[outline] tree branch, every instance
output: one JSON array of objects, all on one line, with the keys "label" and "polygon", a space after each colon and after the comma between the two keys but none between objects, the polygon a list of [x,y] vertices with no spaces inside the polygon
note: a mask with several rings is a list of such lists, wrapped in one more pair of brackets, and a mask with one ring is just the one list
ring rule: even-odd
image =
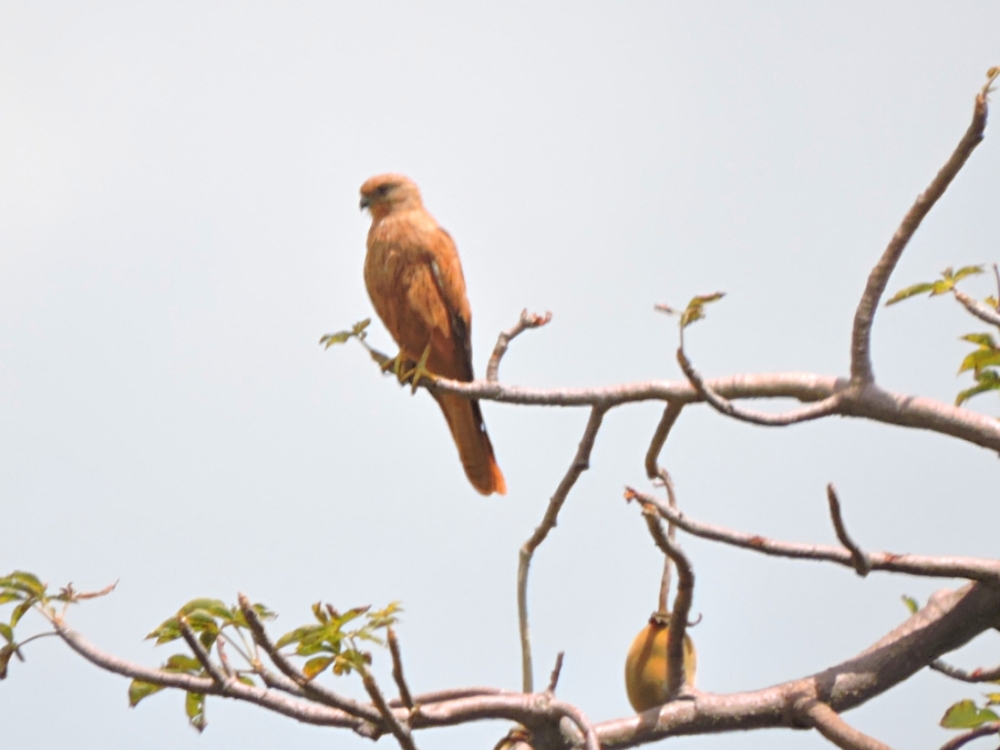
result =
[{"label": "tree branch", "polygon": [[552,497],[541,522],[532,535],[520,549],[517,583],[517,593],[520,635],[522,652],[522,688],[524,693],[533,693],[533,672],[527,602],[527,586],[529,569],[534,552],[545,539],[551,530],[556,526],[559,512],[569,493],[583,471],[589,468],[589,459],[606,409],[595,405],[592,411],[574,459]]},{"label": "tree branch", "polygon": [[999,312],[972,298],[962,292],[955,287],[952,290],[956,299],[974,316],[980,320],[996,327],[1000,327],[1000,312]]},{"label": "tree branch", "polygon": [[403,673],[401,655],[397,637],[393,628],[389,627],[387,630],[387,639],[393,663],[392,675],[399,691],[400,699],[403,705],[408,709],[413,709],[414,703]]},{"label": "tree branch", "polygon": [[971,671],[964,670],[949,664],[940,660],[936,660],[929,665],[932,670],[937,671],[947,676],[960,681],[970,683],[994,682],[1000,679],[1000,666],[993,667],[989,669],[978,668]]},{"label": "tree branch", "polygon": [[814,728],[824,737],[843,750],[892,750],[888,745],[863,733],[848,724],[826,704],[814,699],[808,699],[796,705],[796,711],[801,718]]},{"label": "tree branch", "polygon": [[684,639],[693,598],[694,578],[692,566],[683,551],[663,531],[656,508],[652,505],[643,504],[643,515],[650,533],[658,547],[676,566],[678,573],[678,583],[667,634],[667,694],[672,697],[682,690],[686,682]]},{"label": "tree branch", "polygon": [[493,352],[488,363],[486,377],[486,382],[497,382],[499,365],[508,348],[510,342],[525,330],[543,326],[550,322],[552,316],[552,312],[547,312],[543,315],[529,314],[525,308],[521,313],[518,322],[511,328],[502,332],[499,336]]},{"label": "tree branch", "polygon": [[842,393],[836,393],[817,403],[783,414],[773,414],[741,408],[714,392],[705,382],[687,358],[681,347],[677,351],[677,360],[689,381],[698,393],[712,408],[726,416],[742,421],[764,426],[786,426],[816,419],[833,414],[837,411],[842,397]]},{"label": "tree branch", "polygon": [[660,470],[658,464],[659,456],[666,441],[683,408],[684,404],[673,400],[667,402],[666,406],[652,438],[645,459],[645,467],[648,478],[652,480],[660,478]]},{"label": "tree branch", "polygon": [[645,715],[599,723],[594,727],[604,749],[632,747],[674,736],[778,727],[800,727],[801,721],[792,709],[795,703],[814,699],[829,706],[832,711],[841,713],[860,705],[905,680],[943,654],[958,648],[982,632],[993,627],[1000,616],[1000,587],[976,582],[968,584],[957,591],[940,591],[933,595],[926,606],[872,646],[851,659],[810,676],[753,692],[719,695],[692,691],[690,700],[676,701],[665,705],[653,721]]},{"label": "tree branch", "polygon": [[264,651],[279,670],[300,688],[308,698],[322,704],[345,712],[350,715],[373,724],[377,727],[382,726],[382,717],[376,709],[339,694],[318,683],[306,679],[274,645],[268,636],[256,612],[246,596],[240,592],[238,602],[255,642]]},{"label": "tree branch", "polygon": [[851,554],[852,563],[859,576],[864,577],[871,571],[871,564],[867,556],[851,538],[848,533],[842,517],[840,504],[834,487],[831,482],[827,487],[828,502],[832,520],[838,539]]},{"label": "tree branch", "polygon": [[375,679],[366,669],[359,670],[364,686],[377,710],[403,750],[417,750],[411,734],[410,730],[399,721],[387,703],[379,688]]},{"label": "tree branch", "polygon": [[870,337],[875,312],[890,277],[909,241],[927,214],[944,193],[978,144],[983,140],[988,111],[987,92],[992,79],[976,97],[972,121],[950,158],[909,210],[878,262],[870,273],[865,290],[855,313],[851,346],[851,378],[853,383],[866,384],[875,382],[870,353]]},{"label": "tree branch", "polygon": [[1000,734],[1000,722],[989,722],[953,738],[941,746],[940,750],[957,750],[969,742],[975,739],[986,736]]},{"label": "tree branch", "polygon": [[[693,535],[771,556],[832,562],[854,569],[852,553],[844,548],[825,545],[814,545],[774,540],[758,535],[735,531],[724,527],[695,521],[653,496],[630,489],[640,501],[653,503],[662,516]],[[867,553],[872,569],[927,577],[962,578],[993,584],[1000,584],[1000,560],[954,556],[942,557],[882,552]]]}]

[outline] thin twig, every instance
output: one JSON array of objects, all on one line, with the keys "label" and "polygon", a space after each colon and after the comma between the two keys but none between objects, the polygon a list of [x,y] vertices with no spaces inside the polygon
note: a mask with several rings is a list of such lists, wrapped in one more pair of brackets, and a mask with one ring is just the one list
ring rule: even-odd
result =
[{"label": "thin twig", "polygon": [[941,746],[940,750],[957,750],[972,740],[982,737],[1000,734],[1000,721],[994,721],[979,726],[971,730],[953,738]]},{"label": "thin twig", "polygon": [[552,312],[546,312],[543,316],[533,313],[529,314],[525,308],[521,313],[518,322],[511,328],[502,332],[499,336],[493,352],[488,363],[486,377],[487,382],[496,382],[498,378],[498,371],[501,360],[505,354],[511,341],[526,330],[543,326],[550,322],[552,316]]},{"label": "thin twig", "polygon": [[678,401],[669,400],[666,406],[652,438],[645,457],[645,467],[648,478],[652,480],[659,478],[659,456],[666,441],[683,408],[684,404]]},{"label": "thin twig", "polygon": [[226,675],[219,668],[215,663],[211,661],[210,656],[184,618],[179,618],[179,628],[183,638],[199,662],[212,679],[217,685],[222,686],[229,682]]},{"label": "thin twig", "polygon": [[340,695],[317,682],[308,680],[274,645],[268,636],[256,612],[246,596],[240,592],[238,596],[238,603],[255,641],[279,670],[301,688],[305,695],[319,703],[341,710],[360,719],[373,723],[379,727],[382,723],[382,718],[378,711],[373,708],[345,696]]},{"label": "thin twig", "polygon": [[400,699],[407,709],[411,709],[415,706],[404,676],[402,667],[401,654],[396,634],[393,628],[389,627],[387,630],[387,638],[393,664],[392,675],[399,691]]},{"label": "thin twig", "polygon": [[871,564],[867,556],[848,534],[842,516],[840,503],[833,483],[828,483],[827,488],[827,496],[832,520],[837,537],[844,547],[850,551],[853,564],[859,576],[864,577],[871,571]]},{"label": "thin twig", "polygon": [[982,321],[994,326],[1000,327],[1000,313],[992,308],[970,297],[959,290],[953,288],[953,292],[956,299],[974,316]]},{"label": "thin twig", "polygon": [[550,500],[542,520],[532,535],[520,549],[517,583],[517,591],[519,626],[522,654],[522,688],[524,693],[533,693],[533,672],[527,601],[527,591],[528,575],[533,554],[557,523],[558,515],[570,491],[584,470],[589,469],[589,459],[606,410],[605,408],[595,405],[592,410],[575,456],[571,464]]},{"label": "thin twig", "polygon": [[712,390],[691,364],[681,347],[677,351],[677,360],[692,386],[707,403],[720,413],[738,420],[764,426],[786,426],[816,419],[835,413],[839,407],[843,396],[838,392],[821,401],[783,414],[773,414],[741,408]]},{"label": "thin twig", "polygon": [[[693,598],[694,576],[690,562],[682,551],[663,531],[657,506],[652,504],[643,503],[643,517],[646,522],[648,529],[658,548],[672,560],[678,571],[678,584],[667,635],[667,696],[674,696],[682,689],[686,681],[686,674],[684,654],[684,638]],[[638,499],[636,494],[627,490],[625,496],[627,500]]]},{"label": "thin twig", "polygon": [[[664,555],[664,566],[659,591],[657,612],[666,615],[668,611],[668,599],[672,575],[673,561],[669,555]],[[670,507],[676,510],[678,506],[674,486],[671,475],[662,466],[659,470],[659,476],[666,491]],[[667,536],[672,544],[676,538],[676,524],[669,520]]]},{"label": "thin twig", "polygon": [[556,661],[553,669],[550,675],[549,683],[546,692],[551,695],[554,695],[559,679],[564,659],[564,652],[560,651],[557,655]]},{"label": "thin twig", "polygon": [[813,699],[807,699],[796,703],[794,707],[797,715],[813,727],[824,737],[842,750],[891,750],[890,746],[861,732],[848,724],[827,704]]},{"label": "thin twig", "polygon": [[936,660],[929,665],[930,668],[954,679],[964,682],[971,683],[994,682],[1000,679],[1000,665],[989,669],[979,668],[969,671],[954,666],[940,660]]},{"label": "thin twig", "polygon": [[403,750],[417,750],[410,730],[399,721],[386,701],[380,690],[374,677],[366,670],[359,670],[365,688],[385,723]]},{"label": "thin twig", "polygon": [[1000,313],[1000,267],[997,263],[993,263],[992,266],[994,273],[995,280],[997,285],[997,293],[995,309]]},{"label": "thin twig", "polygon": [[[629,488],[630,492],[639,500],[653,504],[664,518],[672,520],[682,529],[696,536],[777,557],[833,562],[854,569],[852,554],[841,546],[814,545],[774,540],[759,535],[736,531],[720,526],[692,520],[683,513],[672,508],[654,496]],[[991,585],[1000,584],[1000,560],[953,556],[944,557],[878,552],[868,552],[871,569],[928,577],[959,578],[982,581]]]},{"label": "thin twig", "polygon": [[[439,690],[418,695],[412,698],[414,704],[423,707],[436,703],[440,703],[467,698],[513,694],[520,695],[520,693],[509,693],[498,688],[486,687],[470,687],[466,688],[456,688]],[[392,699],[387,702],[392,707],[397,708],[404,707],[401,699]]]},{"label": "thin twig", "polygon": [[890,277],[909,241],[927,214],[946,190],[978,144],[983,140],[987,117],[987,85],[976,97],[972,120],[966,132],[950,157],[923,193],[919,196],[902,221],[881,257],[870,273],[865,289],[855,314],[851,343],[851,382],[862,384],[873,383],[875,379],[870,354],[870,338],[875,312]]}]

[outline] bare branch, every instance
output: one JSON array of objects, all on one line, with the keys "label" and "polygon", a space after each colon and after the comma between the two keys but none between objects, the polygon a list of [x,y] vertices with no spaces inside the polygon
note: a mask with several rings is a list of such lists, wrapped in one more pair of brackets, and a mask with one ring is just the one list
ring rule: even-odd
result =
[{"label": "bare branch", "polygon": [[543,315],[529,314],[525,308],[521,313],[518,322],[511,328],[500,334],[488,364],[486,376],[487,382],[496,382],[498,378],[498,371],[501,360],[505,354],[510,342],[525,330],[543,326],[550,322],[552,316],[552,312],[547,312]]},{"label": "bare branch", "polygon": [[834,486],[831,482],[827,487],[827,496],[832,520],[838,539],[851,554],[853,565],[859,576],[864,577],[871,571],[871,564],[867,556],[851,538],[848,533],[842,517],[840,504]]},{"label": "bare branch", "polygon": [[549,704],[549,708],[558,715],[563,716],[571,720],[579,729],[584,736],[584,747],[588,750],[601,750],[601,746],[593,726],[589,720],[581,710],[573,705],[562,701],[552,700]]},{"label": "bare branch", "polygon": [[564,652],[560,651],[557,655],[556,661],[553,669],[550,675],[550,678],[546,693],[554,696],[559,679],[564,659]]},{"label": "bare branch", "polygon": [[930,668],[954,679],[964,682],[971,683],[994,682],[1000,679],[1000,665],[989,669],[977,668],[971,671],[964,670],[949,664],[940,660],[936,660],[929,665]]},{"label": "bare branch", "polygon": [[812,699],[808,699],[796,704],[795,709],[799,716],[818,731],[823,736],[835,745],[843,750],[891,750],[890,746],[861,732],[848,724],[825,703]]},{"label": "bare branch", "polygon": [[840,393],[836,393],[817,403],[783,414],[771,414],[754,410],[742,409],[713,391],[705,382],[693,367],[681,348],[677,349],[677,360],[691,384],[702,398],[717,411],[727,416],[743,421],[764,426],[786,426],[827,416],[837,411],[842,397]]},{"label": "bare branch", "polygon": [[989,722],[953,738],[941,746],[940,750],[957,750],[972,740],[982,737],[993,735],[1000,734],[1000,722]]},{"label": "bare branch", "polygon": [[[485,687],[469,687],[467,688],[454,688],[430,692],[413,697],[414,704],[422,707],[435,703],[441,703],[466,698],[501,695],[507,693],[499,688]],[[390,699],[389,705],[396,708],[405,707],[400,699]]]},{"label": "bare branch", "polygon": [[[653,504],[663,517],[674,522],[682,529],[693,535],[772,556],[833,562],[854,569],[854,561],[850,552],[844,548],[825,545],[812,545],[774,540],[758,535],[735,531],[727,528],[692,520],[681,512],[671,508],[656,497],[630,489],[639,500]],[[927,577],[962,578],[1000,585],[1000,561],[988,559],[955,556],[943,557],[881,552],[867,553],[872,569]]]},{"label": "bare branch", "polygon": [[[664,533],[656,505],[642,502],[644,519],[657,547],[674,563],[678,572],[678,584],[673,609],[670,616],[667,637],[667,694],[672,697],[684,687],[686,680],[684,653],[684,639],[693,597],[694,579],[692,567],[689,560],[676,543]],[[627,489],[625,494],[626,500],[639,499],[633,491]]]},{"label": "bare branch", "polygon": [[970,297],[957,289],[952,289],[955,297],[971,314],[982,321],[994,326],[1000,327],[1000,312],[991,308],[984,304]]},{"label": "bare branch", "polygon": [[399,721],[387,703],[379,688],[375,679],[367,670],[359,670],[363,684],[377,710],[403,750],[417,750],[411,734],[410,730]]},{"label": "bare branch", "polygon": [[[673,561],[669,555],[665,555],[658,598],[658,612],[666,614],[668,610],[668,599],[673,565]],[[670,507],[678,509],[675,490],[671,476],[665,469],[659,468],[659,475],[666,491]],[[668,530],[667,537],[672,544],[676,537],[676,524],[668,521]]]},{"label": "bare branch", "polygon": [[240,592],[238,602],[255,642],[264,651],[279,670],[300,688],[308,698],[324,705],[341,710],[350,715],[374,724],[379,727],[382,723],[382,718],[378,711],[373,708],[337,693],[316,682],[307,679],[274,645],[268,636],[256,612],[246,596]]},{"label": "bare branch", "polygon": [[927,214],[946,190],[978,144],[983,140],[988,111],[987,98],[987,86],[976,97],[972,122],[949,159],[909,210],[878,262],[870,273],[865,290],[855,313],[851,345],[851,378],[854,383],[863,384],[874,383],[874,376],[870,352],[870,338],[875,312],[890,277],[909,241]]},{"label": "bare branch", "polygon": [[679,416],[683,408],[683,404],[676,401],[668,401],[652,439],[645,458],[645,467],[648,478],[652,480],[659,477],[659,456],[672,428]]},{"label": "bare branch", "polygon": [[401,654],[396,634],[393,628],[389,627],[387,630],[387,639],[393,663],[392,675],[399,691],[400,698],[404,706],[408,709],[412,709],[415,705],[404,677],[402,666]]},{"label": "bare branch", "polygon": [[517,585],[519,624],[522,652],[522,688],[525,693],[533,693],[533,673],[527,603],[527,586],[529,569],[534,552],[556,525],[559,512],[569,493],[583,471],[589,468],[589,459],[606,410],[607,409],[594,405],[573,461],[550,500],[542,521],[520,550]]}]

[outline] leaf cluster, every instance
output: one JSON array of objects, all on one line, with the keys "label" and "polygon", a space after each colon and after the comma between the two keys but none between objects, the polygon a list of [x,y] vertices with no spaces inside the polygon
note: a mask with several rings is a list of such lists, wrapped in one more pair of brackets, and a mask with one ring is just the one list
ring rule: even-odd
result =
[{"label": "leaf cluster", "polygon": [[[971,372],[976,382],[972,387],[964,389],[957,394],[955,403],[960,406],[974,396],[990,391],[1000,390],[1000,349],[993,336],[988,333],[969,333],[960,338],[976,346],[961,362],[958,373]],[[891,297],[885,304],[890,305],[925,293],[932,297],[949,293],[956,289],[957,283],[966,277],[983,273],[985,269],[981,266],[964,266],[956,271],[949,267],[942,272],[940,279],[932,282],[923,282],[904,288]],[[1000,310],[1000,304],[997,299],[991,296],[984,300],[985,304],[994,310]]]}]

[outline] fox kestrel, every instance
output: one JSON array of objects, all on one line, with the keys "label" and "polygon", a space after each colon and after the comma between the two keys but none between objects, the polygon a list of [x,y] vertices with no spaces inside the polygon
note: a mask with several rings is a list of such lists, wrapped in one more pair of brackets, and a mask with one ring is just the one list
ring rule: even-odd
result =
[{"label": "fox kestrel", "polygon": [[[416,183],[402,175],[386,174],[370,178],[362,185],[360,207],[369,210],[373,219],[368,235],[364,274],[367,291],[379,316],[401,349],[397,361],[413,361],[418,378],[421,370],[449,379],[467,382],[473,380],[471,349],[471,315],[462,269],[454,241],[425,209]],[[507,493],[504,477],[496,462],[478,401],[453,394],[437,393],[432,394],[444,414],[467,477],[477,491],[485,495]]]}]

